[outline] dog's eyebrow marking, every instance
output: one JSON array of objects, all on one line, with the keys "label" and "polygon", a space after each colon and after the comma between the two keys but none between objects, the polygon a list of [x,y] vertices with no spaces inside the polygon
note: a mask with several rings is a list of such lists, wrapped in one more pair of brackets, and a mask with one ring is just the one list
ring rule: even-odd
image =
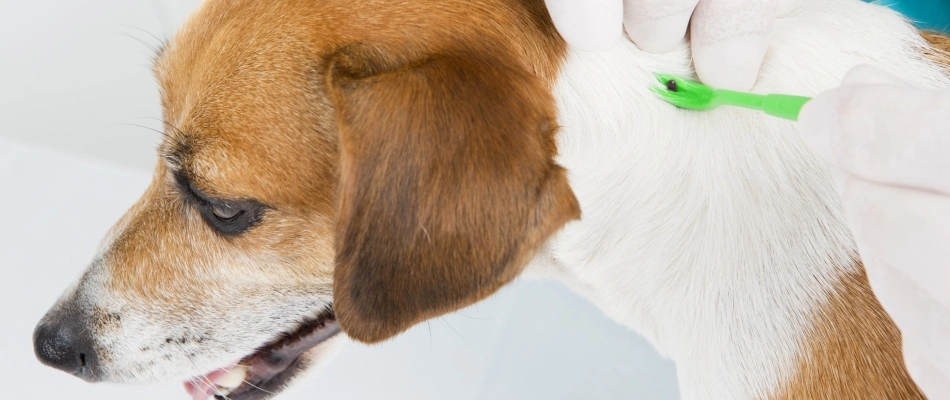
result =
[{"label": "dog's eyebrow marking", "polygon": [[177,134],[167,137],[167,141],[160,151],[162,157],[169,165],[170,171],[175,181],[176,185],[184,200],[193,205],[199,205],[208,203],[211,198],[208,194],[196,187],[194,183],[196,180],[201,181],[200,176],[197,176],[187,167],[194,154],[195,148],[194,140],[192,136],[175,128]]},{"label": "dog's eyebrow marking", "polygon": [[166,163],[175,182],[176,188],[186,202],[194,206],[205,204],[208,200],[208,196],[196,189],[193,183],[195,176],[188,167],[195,151],[195,140],[193,136],[166,122],[167,126],[174,130],[165,136],[165,140],[159,148],[159,155]]},{"label": "dog's eyebrow marking", "polygon": [[192,136],[172,126],[176,130],[175,134],[167,135],[165,144],[160,147],[160,157],[166,161],[174,171],[181,172],[186,164],[186,161],[193,155],[195,147],[194,140]]},{"label": "dog's eyebrow marking", "polygon": [[159,148],[160,157],[166,162],[178,189],[185,200],[196,205],[209,202],[212,197],[194,185],[195,181],[203,181],[200,176],[194,173],[189,167],[191,161],[194,157],[197,146],[194,136],[166,122],[165,124],[174,130],[165,137],[165,141]]}]

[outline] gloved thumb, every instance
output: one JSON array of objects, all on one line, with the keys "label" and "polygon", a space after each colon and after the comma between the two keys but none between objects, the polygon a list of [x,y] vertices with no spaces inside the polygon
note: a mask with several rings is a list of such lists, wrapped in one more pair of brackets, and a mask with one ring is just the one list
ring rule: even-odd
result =
[{"label": "gloved thumb", "polygon": [[748,91],[753,87],[769,44],[771,34],[778,9],[778,0],[763,0],[756,2],[739,0],[700,1],[693,15],[691,25],[691,40],[693,59],[697,74],[702,82],[713,87],[741,91]]},{"label": "gloved thumb", "polygon": [[545,0],[548,11],[557,30],[568,44],[581,50],[590,51],[602,51],[614,45],[622,35],[623,7],[623,0]]}]

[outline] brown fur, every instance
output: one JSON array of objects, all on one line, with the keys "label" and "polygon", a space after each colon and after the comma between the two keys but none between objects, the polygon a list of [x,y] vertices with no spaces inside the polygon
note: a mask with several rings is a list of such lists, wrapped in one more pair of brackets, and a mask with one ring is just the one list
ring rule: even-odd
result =
[{"label": "brown fur", "polygon": [[387,339],[419,322],[467,306],[487,296],[516,277],[545,239],[569,220],[579,217],[579,209],[562,168],[554,164],[554,101],[541,82],[527,71],[480,49],[446,50],[419,60],[394,62],[360,45],[340,51],[331,62],[329,78],[339,121],[342,153],[340,212],[337,217],[334,304],[341,325],[350,336],[367,343]]},{"label": "brown fur", "polygon": [[937,63],[945,66],[948,73],[950,73],[950,37],[940,33],[928,32],[921,32],[924,38],[933,48],[925,51],[925,55],[933,60]]},{"label": "brown fur", "polygon": [[776,395],[774,399],[825,399],[854,400],[924,399],[923,395],[907,373],[902,356],[901,334],[872,293],[863,266],[859,265],[860,273],[843,277],[837,289],[815,315],[812,329],[807,333],[808,341],[805,345],[806,350],[799,358],[797,372]]}]

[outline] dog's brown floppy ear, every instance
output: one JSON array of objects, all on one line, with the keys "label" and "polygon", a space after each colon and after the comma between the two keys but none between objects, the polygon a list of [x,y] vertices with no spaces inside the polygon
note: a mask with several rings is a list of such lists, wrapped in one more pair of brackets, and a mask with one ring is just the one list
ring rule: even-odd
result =
[{"label": "dog's brown floppy ear", "polygon": [[418,62],[393,65],[374,52],[363,49],[342,52],[331,58],[328,74],[328,88],[338,116],[341,156],[340,206],[336,226],[336,253],[334,277],[334,310],[343,330],[357,341],[376,342],[390,338],[417,323],[466,306],[483,299],[517,276],[545,239],[570,220],[580,217],[579,207],[562,168],[554,163],[554,102],[538,78],[505,62],[462,54],[435,55]]}]

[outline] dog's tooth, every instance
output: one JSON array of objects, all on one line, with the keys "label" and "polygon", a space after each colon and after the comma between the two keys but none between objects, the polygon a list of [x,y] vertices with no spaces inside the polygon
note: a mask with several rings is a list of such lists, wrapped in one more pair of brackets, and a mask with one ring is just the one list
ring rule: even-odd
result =
[{"label": "dog's tooth", "polygon": [[248,370],[247,366],[241,365],[237,365],[222,376],[215,382],[215,385],[222,389],[225,389],[229,391],[237,388],[242,384],[247,376]]}]

